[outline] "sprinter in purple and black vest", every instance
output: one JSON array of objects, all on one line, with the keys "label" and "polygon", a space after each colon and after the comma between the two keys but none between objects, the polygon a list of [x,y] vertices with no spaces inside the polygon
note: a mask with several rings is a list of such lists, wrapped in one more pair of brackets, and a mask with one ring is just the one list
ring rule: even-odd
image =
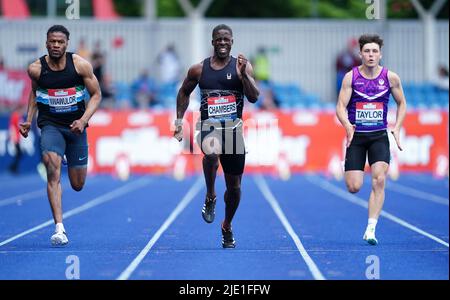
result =
[{"label": "sprinter in purple and black vest", "polygon": [[388,101],[391,93],[397,104],[396,124],[391,131],[399,150],[403,150],[400,144],[400,132],[406,113],[406,103],[399,76],[385,67],[380,66],[381,52],[383,41],[379,36],[366,34],[359,37],[360,51],[362,64],[346,74],[343,81],[336,109],[337,117],[346,130],[347,138],[347,146],[345,158],[345,180],[349,192],[354,193],[359,191],[363,183],[364,170],[367,158],[371,168],[372,178],[372,189],[369,200],[368,213],[368,223],[363,238],[370,244],[375,246],[378,242],[375,235],[376,224],[383,206],[385,195],[384,191],[385,185],[385,180],[390,161],[390,148],[387,130]]}]

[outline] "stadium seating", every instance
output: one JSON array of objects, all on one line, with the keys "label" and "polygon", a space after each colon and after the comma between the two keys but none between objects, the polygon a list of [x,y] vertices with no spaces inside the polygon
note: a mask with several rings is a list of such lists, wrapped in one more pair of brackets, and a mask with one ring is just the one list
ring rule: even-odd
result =
[{"label": "stadium seating", "polygon": [[[330,110],[335,109],[335,101],[324,101],[316,94],[305,91],[297,83],[280,83],[276,82],[272,84],[272,88],[275,98],[279,103],[280,109],[305,109]],[[403,88],[408,104],[408,109],[449,109],[449,96],[448,91],[442,90],[429,83],[419,83],[409,82],[403,84]],[[158,107],[163,108],[174,108],[176,105],[176,97],[179,85],[176,83],[157,85],[156,91]],[[117,82],[114,84],[116,93],[116,101],[132,101],[132,93],[130,85],[124,82]],[[396,105],[391,95],[389,106],[394,109]]]},{"label": "stadium seating", "polygon": [[403,84],[403,88],[405,96],[407,100],[409,110],[410,109],[448,109],[449,105],[449,96],[448,91],[443,90],[438,88],[430,83],[419,83],[409,82]]},{"label": "stadium seating", "polygon": [[302,90],[298,84],[292,83],[283,84],[281,83],[274,83],[272,86],[275,98],[280,104],[280,108],[285,109],[320,109],[328,107],[330,105],[327,105],[321,101],[318,95],[311,93],[306,92]]}]

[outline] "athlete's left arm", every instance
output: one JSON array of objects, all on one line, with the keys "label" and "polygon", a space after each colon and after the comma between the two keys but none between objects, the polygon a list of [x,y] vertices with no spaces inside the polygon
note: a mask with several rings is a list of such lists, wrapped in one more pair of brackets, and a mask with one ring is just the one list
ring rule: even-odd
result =
[{"label": "athlete's left arm", "polygon": [[251,103],[255,103],[259,96],[259,91],[256,85],[256,83],[253,77],[253,69],[251,63],[241,54],[239,53],[237,66],[238,64],[239,75],[243,84],[244,93],[247,98]]},{"label": "athlete's left arm", "polygon": [[406,101],[403,90],[400,78],[396,73],[389,71],[388,73],[388,77],[393,97],[396,102],[397,106],[396,118],[396,122],[395,126],[391,132],[394,137],[398,147],[401,151],[403,150],[400,143],[400,130],[402,126],[404,120],[406,116]]},{"label": "athlete's left arm", "polygon": [[93,72],[93,68],[91,64],[87,61],[80,57],[74,55],[74,62],[76,69],[78,73],[83,79],[85,85],[90,95],[90,99],[88,103],[85,111],[83,115],[80,119],[73,122],[71,126],[71,130],[75,132],[82,133],[84,129],[87,125],[90,119],[95,112],[99,106],[101,101],[101,91],[99,83],[96,77]]}]

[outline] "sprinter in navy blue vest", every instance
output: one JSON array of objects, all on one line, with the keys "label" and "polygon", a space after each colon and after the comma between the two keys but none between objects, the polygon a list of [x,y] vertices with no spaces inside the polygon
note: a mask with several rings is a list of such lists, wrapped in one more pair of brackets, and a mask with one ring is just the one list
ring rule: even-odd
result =
[{"label": "sprinter in navy blue vest", "polygon": [[[86,179],[88,159],[88,148],[86,130],[88,122],[100,104],[101,94],[98,81],[93,73],[93,69],[90,63],[77,55],[66,51],[69,39],[69,32],[63,25],[54,25],[48,29],[47,34],[46,46],[48,54],[41,57],[28,67],[28,72],[32,85],[28,106],[27,121],[19,125],[22,136],[27,137],[35,114],[38,109],[37,125],[41,130],[41,146],[42,158],[47,174],[47,192],[55,224],[55,231],[51,238],[52,245],[61,246],[69,243],[63,223],[61,198],[62,192],[60,180],[62,159],[65,155],[67,159],[69,177],[72,188],[76,191],[80,191],[83,187]],[[90,99],[86,107],[85,102],[88,92],[90,95]]]},{"label": "sprinter in navy blue vest", "polygon": [[200,120],[197,124],[198,133],[196,139],[204,155],[203,160],[203,168],[207,190],[205,202],[202,211],[203,219],[208,223],[213,223],[215,215],[216,194],[215,189],[215,180],[219,162],[223,168],[226,184],[226,190],[224,195],[225,207],[225,218],[221,224],[222,238],[222,247],[227,248],[235,248],[235,243],[231,223],[240,201],[241,195],[241,181],[245,163],[245,148],[243,136],[243,129],[242,114],[244,103],[244,96],[252,103],[256,102],[259,95],[253,76],[253,69],[249,61],[240,53],[237,58],[230,55],[233,42],[233,36],[231,28],[226,25],[222,24],[215,27],[212,32],[212,45],[215,53],[201,62],[190,67],[177,96],[177,115],[174,137],[181,142],[183,136],[182,127],[183,117],[188,107],[190,95],[198,84],[201,92]]}]

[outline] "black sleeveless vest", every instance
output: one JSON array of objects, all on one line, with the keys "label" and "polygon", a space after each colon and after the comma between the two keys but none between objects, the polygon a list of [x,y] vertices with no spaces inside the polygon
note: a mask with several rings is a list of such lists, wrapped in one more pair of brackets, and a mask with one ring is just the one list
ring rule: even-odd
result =
[{"label": "black sleeveless vest", "polygon": [[46,125],[53,125],[65,127],[69,127],[72,122],[82,117],[85,110],[85,98],[87,92],[85,88],[83,79],[76,71],[73,60],[72,53],[66,51],[66,65],[64,69],[60,71],[52,71],[45,60],[45,55],[40,58],[41,66],[41,73],[37,83],[38,87],[36,93],[36,100],[39,113],[38,114],[37,125],[41,128]]},{"label": "black sleeveless vest", "polygon": [[222,121],[220,122],[235,121],[237,118],[241,119],[244,103],[243,85],[237,74],[236,67],[237,58],[231,57],[229,63],[221,70],[213,70],[210,64],[211,58],[206,58],[203,62],[202,74],[199,83],[201,98],[200,113],[201,111],[201,120]]}]

